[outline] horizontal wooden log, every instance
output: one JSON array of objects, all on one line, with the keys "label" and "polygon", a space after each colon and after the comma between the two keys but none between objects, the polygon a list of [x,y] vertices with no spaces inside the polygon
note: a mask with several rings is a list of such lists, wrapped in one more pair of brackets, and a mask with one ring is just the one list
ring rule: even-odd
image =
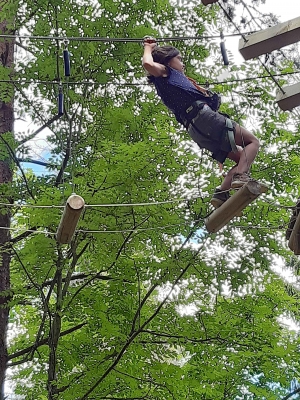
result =
[{"label": "horizontal wooden log", "polygon": [[300,16],[291,20],[278,24],[274,26],[249,35],[245,35],[246,42],[243,37],[239,40],[239,51],[246,61],[247,60],[257,57],[263,54],[271,53],[272,51],[297,42],[300,41]]},{"label": "horizontal wooden log", "polygon": [[278,106],[284,111],[291,110],[296,107],[300,105],[300,83],[298,83],[291,85],[282,87],[283,93],[279,91],[277,94],[276,98]]},{"label": "horizontal wooden log", "polygon": [[248,205],[256,199],[260,194],[265,193],[268,189],[268,187],[255,181],[251,181],[246,184],[218,208],[210,215],[205,219],[205,224],[207,229],[209,233],[217,232],[235,217],[241,215],[242,210]]},{"label": "horizontal wooden log", "polygon": [[79,219],[82,211],[83,211],[85,202],[82,197],[75,194],[72,194],[67,200],[61,220],[57,230],[56,239],[58,243],[63,244],[67,244],[71,242],[73,236]]}]

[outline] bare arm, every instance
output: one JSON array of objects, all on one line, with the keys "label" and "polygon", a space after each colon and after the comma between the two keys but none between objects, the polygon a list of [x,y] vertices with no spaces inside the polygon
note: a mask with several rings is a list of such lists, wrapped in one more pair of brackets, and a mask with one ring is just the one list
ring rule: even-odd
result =
[{"label": "bare arm", "polygon": [[152,52],[155,47],[156,47],[156,43],[147,43],[145,40],[144,45],[144,52],[142,60],[142,64],[146,71],[151,75],[157,77],[163,76],[167,76],[167,70],[166,66],[163,65],[153,61]]}]

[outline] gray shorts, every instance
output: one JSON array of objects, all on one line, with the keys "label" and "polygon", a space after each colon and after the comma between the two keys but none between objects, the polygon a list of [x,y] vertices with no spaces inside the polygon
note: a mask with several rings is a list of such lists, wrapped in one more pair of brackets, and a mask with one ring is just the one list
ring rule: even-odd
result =
[{"label": "gray shorts", "polygon": [[[226,116],[212,110],[209,106],[205,104],[202,109],[199,110],[195,118],[194,117],[187,129],[190,136],[199,146],[212,152],[212,157],[221,163],[223,163],[227,157],[228,154],[233,150],[228,137],[226,126]],[[236,124],[232,121],[234,132]]]}]

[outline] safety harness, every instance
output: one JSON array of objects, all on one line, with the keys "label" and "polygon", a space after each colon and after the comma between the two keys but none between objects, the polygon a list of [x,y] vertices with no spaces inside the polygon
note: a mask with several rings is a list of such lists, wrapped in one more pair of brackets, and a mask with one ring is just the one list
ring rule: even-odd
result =
[{"label": "safety harness", "polygon": [[[198,100],[191,104],[192,105],[186,109],[184,113],[180,116],[183,123],[187,130],[189,125],[191,125],[197,132],[203,136],[208,137],[206,138],[211,139],[211,137],[203,132],[200,131],[194,123],[194,119],[198,114],[198,113],[207,103],[203,101],[199,100]],[[233,125],[231,120],[227,116],[222,113],[219,113],[225,116],[225,129],[233,152],[238,152],[238,150],[235,142],[234,131]]]}]

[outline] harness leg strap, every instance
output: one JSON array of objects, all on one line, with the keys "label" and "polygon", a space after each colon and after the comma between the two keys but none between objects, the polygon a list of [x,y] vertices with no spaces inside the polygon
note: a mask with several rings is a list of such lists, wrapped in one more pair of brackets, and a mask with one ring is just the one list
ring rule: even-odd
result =
[{"label": "harness leg strap", "polygon": [[235,142],[234,131],[234,130],[232,122],[229,118],[226,118],[226,128],[228,136],[229,141],[233,152],[235,153],[238,152],[238,149]]}]

